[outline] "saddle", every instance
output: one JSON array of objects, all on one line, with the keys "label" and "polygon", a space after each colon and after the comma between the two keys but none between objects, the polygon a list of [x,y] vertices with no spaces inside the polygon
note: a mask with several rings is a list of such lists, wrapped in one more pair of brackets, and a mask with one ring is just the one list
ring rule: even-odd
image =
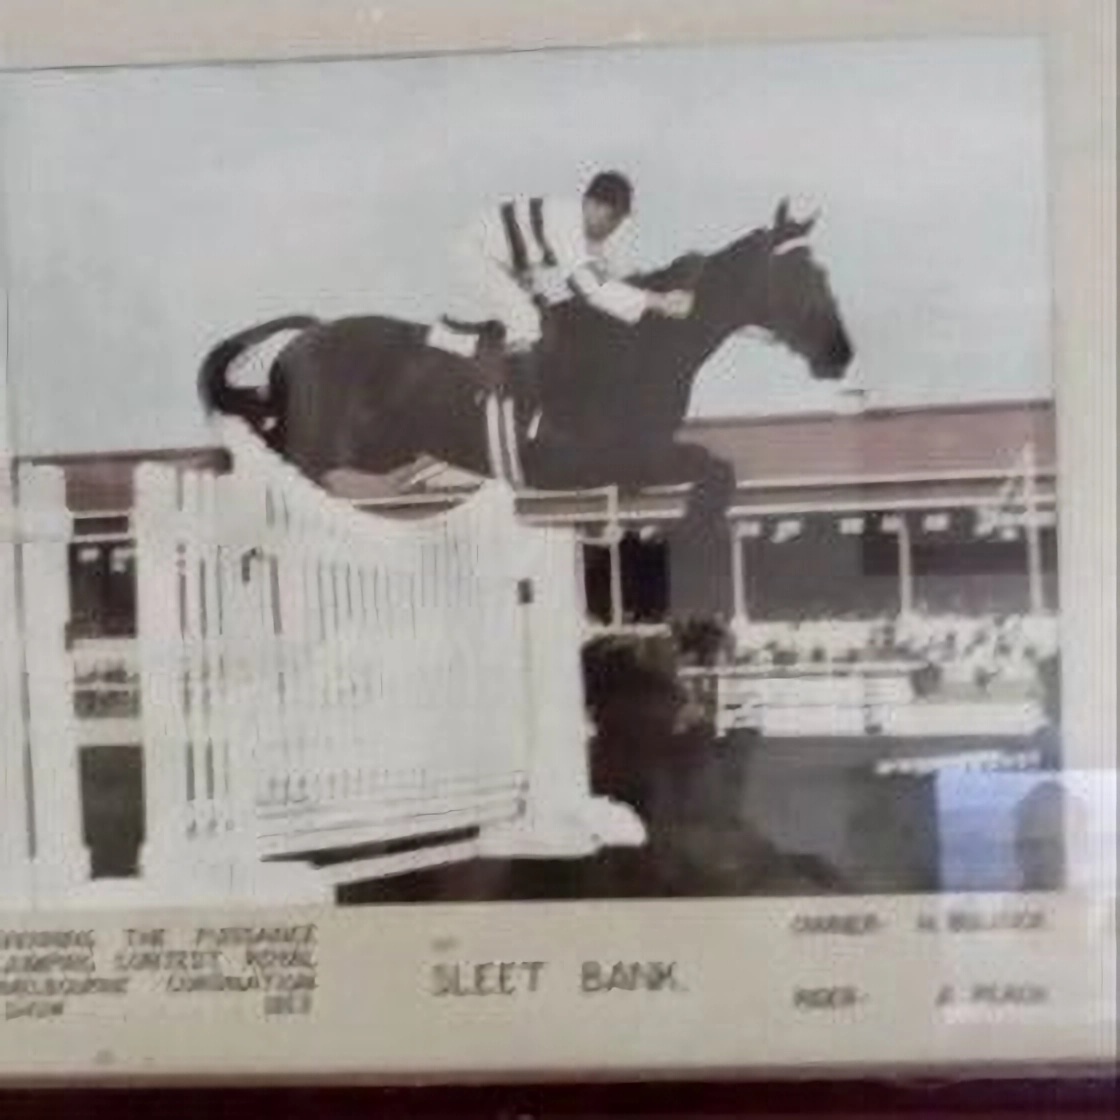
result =
[{"label": "saddle", "polygon": [[539,363],[546,344],[544,339],[531,353],[509,353],[505,346],[505,328],[499,320],[473,322],[460,320],[444,315],[439,322],[443,328],[464,339],[462,356],[467,358],[469,373],[482,390],[512,397],[516,412],[527,424],[539,407],[540,392]]}]

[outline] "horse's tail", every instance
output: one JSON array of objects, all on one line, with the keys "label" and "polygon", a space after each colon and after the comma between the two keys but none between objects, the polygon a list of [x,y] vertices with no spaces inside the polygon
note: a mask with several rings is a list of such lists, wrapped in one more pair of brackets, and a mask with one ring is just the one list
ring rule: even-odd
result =
[{"label": "horse's tail", "polygon": [[275,417],[276,405],[268,392],[231,385],[227,378],[229,367],[247,351],[275,334],[285,330],[302,330],[318,325],[320,320],[308,315],[292,315],[267,321],[250,327],[224,340],[213,347],[201,364],[197,382],[200,399],[207,415],[217,412],[242,418],[257,432],[262,432],[266,422]]}]

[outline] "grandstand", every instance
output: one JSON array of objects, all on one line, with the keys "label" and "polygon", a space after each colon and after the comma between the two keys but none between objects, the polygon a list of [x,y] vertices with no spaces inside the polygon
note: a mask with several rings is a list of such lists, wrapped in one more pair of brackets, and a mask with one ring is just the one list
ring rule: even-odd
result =
[{"label": "grandstand", "polygon": [[[1058,658],[1058,581],[1053,409],[1049,402],[1027,401],[930,408],[691,421],[683,438],[703,444],[733,463],[739,483],[729,517],[732,548],[725,586],[718,589],[724,620],[734,640],[724,659],[754,674],[839,674],[854,665],[891,662],[925,668],[947,699],[1007,697],[1040,689],[1041,668]],[[578,524],[583,535],[588,631],[655,632],[669,623],[671,574],[667,533],[683,508],[683,489],[661,488],[628,495],[609,490],[526,495],[520,504],[527,519]],[[44,459],[67,468],[69,501],[81,537],[72,548],[72,637],[97,642],[131,637],[134,605],[130,519],[132,467],[141,459],[166,458],[197,465],[217,460],[216,450],[193,449]],[[418,512],[451,504],[478,480],[438,463],[421,462],[388,478],[336,474],[334,490],[361,506]]]}]

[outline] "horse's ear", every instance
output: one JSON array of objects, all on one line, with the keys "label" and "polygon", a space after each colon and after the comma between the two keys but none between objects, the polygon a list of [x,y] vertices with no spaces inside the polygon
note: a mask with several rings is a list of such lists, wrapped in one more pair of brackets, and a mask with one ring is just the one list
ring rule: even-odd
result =
[{"label": "horse's ear", "polygon": [[820,209],[816,210],[807,218],[803,220],[796,219],[791,216],[788,198],[783,198],[776,211],[771,236],[773,247],[778,248],[794,241],[801,241],[808,237],[820,217]]}]

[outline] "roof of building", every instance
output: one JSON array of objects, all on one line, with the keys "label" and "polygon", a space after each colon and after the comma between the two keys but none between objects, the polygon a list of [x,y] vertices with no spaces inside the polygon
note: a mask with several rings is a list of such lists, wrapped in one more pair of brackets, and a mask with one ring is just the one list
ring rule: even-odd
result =
[{"label": "roof of building", "polygon": [[[994,478],[1012,470],[1028,442],[1033,448],[1037,470],[1051,475],[1055,467],[1055,416],[1051,401],[1029,400],[946,406],[866,410],[855,414],[825,413],[690,420],[684,435],[731,462],[741,485],[750,486],[796,479],[825,485],[897,476],[934,479],[954,472],[990,474]],[[32,462],[58,464],[66,470],[69,505],[75,512],[126,511],[132,504],[132,471],[140,461],[156,459],[196,466],[218,465],[223,457],[216,448],[183,448],[80,455],[34,456]],[[430,460],[424,460],[385,477],[339,473],[333,481],[336,490],[352,499],[367,499],[457,487],[464,477],[457,471],[434,469]]]},{"label": "roof of building", "polygon": [[691,437],[734,464],[739,480],[851,476],[918,475],[957,471],[1003,471],[1012,468],[1027,442],[1033,444],[1038,468],[1052,470],[1055,454],[1053,406],[1048,400],[865,411],[854,415],[817,414],[749,419],[695,420],[690,426]]}]

